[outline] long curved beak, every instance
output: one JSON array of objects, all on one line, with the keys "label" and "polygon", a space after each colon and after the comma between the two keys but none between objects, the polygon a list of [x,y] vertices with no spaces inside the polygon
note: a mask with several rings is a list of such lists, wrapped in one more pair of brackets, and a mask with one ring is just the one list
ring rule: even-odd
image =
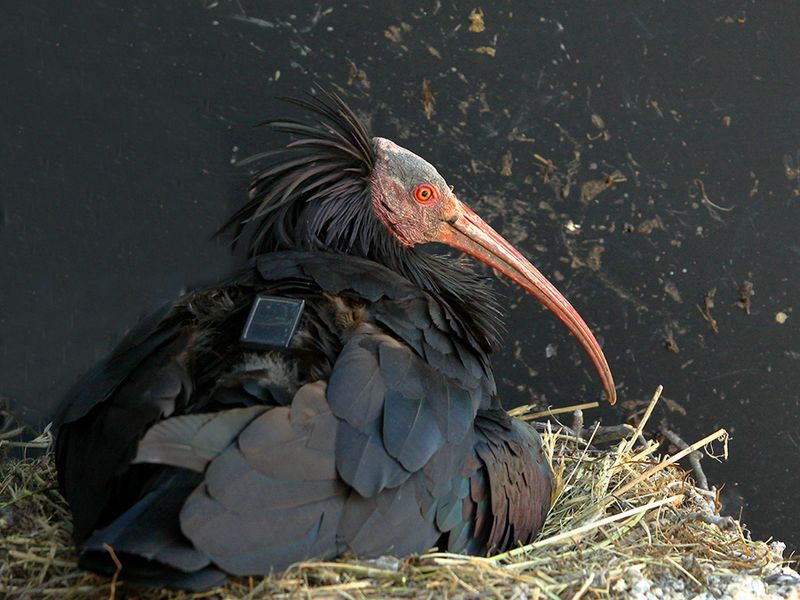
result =
[{"label": "long curved beak", "polygon": [[616,390],[611,372],[603,352],[591,331],[580,315],[564,296],[518,251],[468,207],[453,197],[455,204],[454,214],[447,219],[443,225],[439,241],[470,255],[503,273],[536,298],[559,318],[579,341],[590,357],[602,381],[608,401],[613,405],[616,401]]}]

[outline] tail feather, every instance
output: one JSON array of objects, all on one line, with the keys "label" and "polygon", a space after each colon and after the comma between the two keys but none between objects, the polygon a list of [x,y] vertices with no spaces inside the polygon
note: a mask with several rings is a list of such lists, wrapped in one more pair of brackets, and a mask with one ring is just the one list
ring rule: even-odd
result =
[{"label": "tail feather", "polygon": [[117,569],[116,558],[122,566],[120,574],[129,580],[143,584],[187,589],[198,591],[222,584],[227,576],[212,564],[208,556],[197,550],[180,530],[178,514],[192,488],[181,487],[170,489],[158,489],[151,491],[108,526],[95,532],[83,543],[79,545],[81,567],[113,576]]}]

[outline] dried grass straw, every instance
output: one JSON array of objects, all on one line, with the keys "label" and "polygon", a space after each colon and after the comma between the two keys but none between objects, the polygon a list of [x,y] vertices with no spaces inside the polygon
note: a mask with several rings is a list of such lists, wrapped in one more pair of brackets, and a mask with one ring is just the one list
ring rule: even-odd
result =
[{"label": "dried grass straw", "polygon": [[[714,493],[696,488],[677,460],[695,450],[717,444],[726,452],[728,434],[721,429],[673,456],[657,456],[658,442],[635,446],[659,397],[659,387],[635,432],[611,449],[599,450],[588,440],[567,433],[550,421],[543,434],[544,447],[556,475],[554,503],[539,539],[528,545],[486,559],[436,552],[403,560],[388,558],[369,561],[302,562],[282,573],[262,578],[240,578],[219,589],[197,595],[180,592],[135,588],[121,579],[108,580],[78,570],[70,536],[69,512],[57,489],[54,465],[49,455],[27,460],[7,459],[0,464],[0,597],[85,599],[132,598],[150,599],[211,598],[459,598],[490,597],[506,599],[644,597],[687,598],[706,592],[712,596],[800,598],[800,578],[782,559],[783,544],[753,541],[737,520],[718,517]],[[46,446],[50,435],[48,431],[35,441],[37,447]],[[0,436],[0,446],[9,443]]]}]

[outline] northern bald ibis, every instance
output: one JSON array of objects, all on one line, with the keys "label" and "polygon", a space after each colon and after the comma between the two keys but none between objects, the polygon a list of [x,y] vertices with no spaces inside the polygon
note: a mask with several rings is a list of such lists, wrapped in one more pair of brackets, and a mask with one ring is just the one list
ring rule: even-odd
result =
[{"label": "northern bald ibis", "polygon": [[536,431],[505,413],[497,396],[489,354],[499,343],[500,312],[486,281],[464,261],[420,249],[428,242],[444,243],[474,257],[509,277],[555,313],[583,345],[598,371],[609,400],[615,400],[614,382],[600,347],[579,314],[533,265],[457,198],[433,165],[387,139],[372,136],[338,95],[320,90],[316,96],[289,101],[311,113],[313,120],[277,119],[268,125],[293,137],[285,148],[253,158],[272,160],[252,181],[249,200],[230,221],[238,239],[248,234],[250,263],[226,282],[187,293],[138,324],[108,357],[77,384],[67,398],[58,431],[56,455],[60,488],[71,507],[81,566],[106,574],[116,571],[109,547],[123,564],[121,576],[147,583],[198,590],[220,584],[230,575],[260,575],[307,558],[329,559],[347,553],[360,557],[421,552],[434,546],[457,552],[484,554],[531,541],[550,507],[552,476]]}]

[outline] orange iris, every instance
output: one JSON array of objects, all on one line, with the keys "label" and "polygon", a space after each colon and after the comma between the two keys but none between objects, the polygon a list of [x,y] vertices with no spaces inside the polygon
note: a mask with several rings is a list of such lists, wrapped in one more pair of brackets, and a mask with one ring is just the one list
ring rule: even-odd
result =
[{"label": "orange iris", "polygon": [[414,195],[416,200],[419,202],[427,202],[432,199],[434,195],[434,191],[431,185],[420,185],[415,191]]}]

